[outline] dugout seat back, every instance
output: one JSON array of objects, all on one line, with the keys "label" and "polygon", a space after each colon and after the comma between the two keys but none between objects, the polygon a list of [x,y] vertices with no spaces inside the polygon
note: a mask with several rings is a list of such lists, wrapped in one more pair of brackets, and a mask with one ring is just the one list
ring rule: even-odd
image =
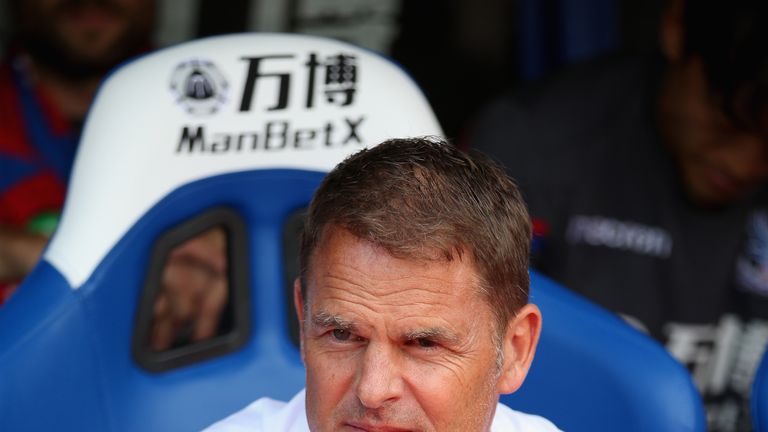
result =
[{"label": "dugout seat back", "polygon": [[543,329],[537,354],[526,381],[517,393],[502,397],[502,402],[521,410],[546,416],[565,431],[609,431],[706,432],[706,420],[701,399],[688,371],[667,352],[660,344],[631,327],[618,316],[601,308],[536,272],[531,273],[531,301],[540,307],[543,317]]},{"label": "dugout seat back", "polygon": [[[61,221],[39,265],[0,312],[0,430],[86,430],[159,431],[199,429],[263,396],[285,399],[303,387],[304,373],[297,349],[287,336],[283,289],[283,240],[286,219],[307,205],[324,174],[348,155],[392,137],[442,135],[439,125],[422,92],[398,66],[376,54],[339,41],[299,35],[253,34],[216,37],[192,42],[151,53],[120,68],[103,83],[86,120]],[[229,235],[231,303],[229,331],[208,341],[157,353],[147,347],[147,331],[159,276],[158,263],[176,244],[213,224],[223,224]]]},{"label": "dugout seat back", "polygon": [[527,79],[540,78],[562,66],[572,62],[581,61],[615,51],[619,48],[621,40],[621,3],[616,0],[561,0],[555,1],[523,0],[518,3],[517,35],[518,45],[518,66],[521,76]]}]

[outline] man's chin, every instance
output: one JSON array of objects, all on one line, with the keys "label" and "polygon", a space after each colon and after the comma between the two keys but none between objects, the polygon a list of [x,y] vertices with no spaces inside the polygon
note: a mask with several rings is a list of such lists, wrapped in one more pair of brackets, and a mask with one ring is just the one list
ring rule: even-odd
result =
[{"label": "man's chin", "polygon": [[82,81],[101,78],[107,74],[112,69],[117,66],[120,62],[105,61],[101,59],[97,61],[89,59],[70,59],[69,61],[59,62],[56,63],[43,60],[37,62],[49,70],[68,80],[77,81]]},{"label": "man's chin", "polygon": [[751,191],[744,189],[736,191],[723,191],[710,188],[700,188],[698,189],[690,188],[687,190],[689,198],[694,205],[703,209],[710,209],[714,210],[726,207],[732,204],[740,201],[746,198]]},{"label": "man's chin", "polygon": [[131,55],[140,51],[138,47],[134,50],[128,50],[118,44],[95,40],[73,41],[62,40],[57,44],[41,41],[30,41],[27,48],[35,63],[54,73],[71,80],[84,80],[96,78],[100,78]]}]

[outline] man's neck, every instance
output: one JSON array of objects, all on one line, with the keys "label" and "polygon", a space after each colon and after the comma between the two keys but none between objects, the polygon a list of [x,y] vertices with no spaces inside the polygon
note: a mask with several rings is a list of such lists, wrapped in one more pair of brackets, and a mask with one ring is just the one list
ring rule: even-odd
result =
[{"label": "man's neck", "polygon": [[99,76],[75,79],[64,76],[44,66],[30,58],[27,64],[30,77],[35,83],[43,86],[51,101],[64,118],[75,123],[82,122],[92,101],[101,79]]}]

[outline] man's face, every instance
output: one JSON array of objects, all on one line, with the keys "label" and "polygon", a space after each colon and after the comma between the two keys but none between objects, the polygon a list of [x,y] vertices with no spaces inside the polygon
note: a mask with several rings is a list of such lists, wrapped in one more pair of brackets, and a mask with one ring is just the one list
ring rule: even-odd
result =
[{"label": "man's face", "polygon": [[463,260],[416,261],[394,258],[382,249],[358,239],[344,229],[331,229],[312,258],[308,279],[306,313],[302,311],[301,297],[297,294],[300,319],[304,321],[302,332],[302,352],[307,371],[306,404],[309,424],[312,431],[484,431],[489,429],[498,397],[497,349],[494,340],[495,330],[491,309],[475,290],[477,276],[465,253]]},{"label": "man's face", "polygon": [[32,53],[41,62],[58,62],[53,67],[57,66],[74,74],[87,74],[88,70],[98,69],[99,74],[146,46],[153,29],[155,14],[155,0],[18,0],[18,12],[17,23],[20,35]]},{"label": "man's face", "polygon": [[693,201],[703,206],[719,206],[742,198],[754,190],[768,179],[768,143],[763,136],[739,126],[726,116],[710,91],[700,59],[694,56],[671,65],[662,89],[660,112],[661,131],[665,141],[676,158],[686,190]]}]

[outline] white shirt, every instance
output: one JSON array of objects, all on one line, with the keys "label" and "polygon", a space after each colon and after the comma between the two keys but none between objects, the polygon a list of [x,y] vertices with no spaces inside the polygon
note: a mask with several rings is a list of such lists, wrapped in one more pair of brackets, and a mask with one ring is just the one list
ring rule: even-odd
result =
[{"label": "white shirt", "polygon": [[[240,431],[259,432],[309,432],[305,409],[305,392],[303,389],[287,403],[267,398],[259,399],[243,409],[205,429],[206,432],[236,432]],[[561,432],[557,427],[542,417],[523,413],[515,411],[502,404],[498,404],[491,427],[491,432]]]}]

